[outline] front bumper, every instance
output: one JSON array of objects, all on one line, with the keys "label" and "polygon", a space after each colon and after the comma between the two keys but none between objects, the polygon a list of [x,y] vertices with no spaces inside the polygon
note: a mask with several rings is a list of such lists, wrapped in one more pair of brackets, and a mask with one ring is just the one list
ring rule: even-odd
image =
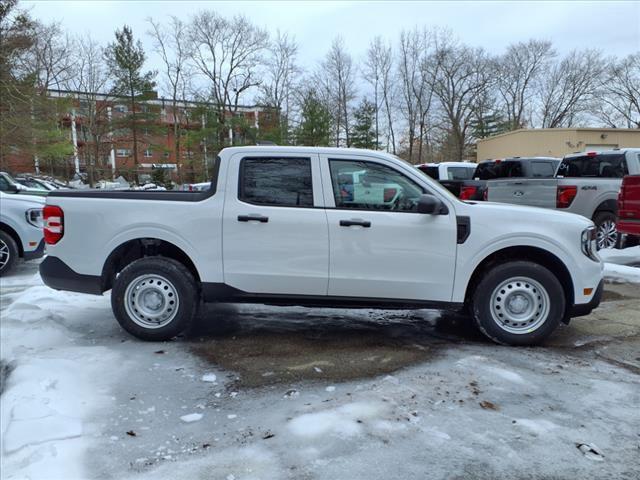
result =
[{"label": "front bumper", "polygon": [[603,294],[604,284],[604,279],[601,279],[595,292],[590,302],[585,304],[577,304],[572,306],[569,313],[568,317],[570,318],[584,316],[590,314],[592,310],[593,310],[599,306]]},{"label": "front bumper", "polygon": [[98,295],[102,295],[103,291],[102,284],[102,280],[100,276],[80,274],[71,269],[68,265],[58,258],[48,255],[39,267],[40,274],[45,284],[51,288],[55,289]]}]

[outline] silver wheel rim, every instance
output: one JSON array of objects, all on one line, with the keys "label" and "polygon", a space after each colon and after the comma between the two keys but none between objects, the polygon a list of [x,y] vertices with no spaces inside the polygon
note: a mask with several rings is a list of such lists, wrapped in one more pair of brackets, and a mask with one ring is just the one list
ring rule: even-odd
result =
[{"label": "silver wheel rim", "polygon": [[3,269],[9,262],[11,254],[9,247],[1,238],[0,241],[0,269]]},{"label": "silver wheel rim", "polygon": [[503,282],[492,291],[490,308],[492,317],[498,326],[505,331],[514,334],[527,334],[536,330],[545,323],[548,317],[550,308],[550,300],[547,291],[539,282],[527,277],[513,277]]},{"label": "silver wheel rim", "polygon": [[152,274],[145,274],[134,279],[127,287],[124,298],[126,312],[133,322],[146,329],[156,329],[168,325],[176,316],[179,306],[179,300],[177,291],[173,284],[163,276]]},{"label": "silver wheel rim", "polygon": [[617,244],[618,233],[616,229],[616,225],[614,221],[610,220],[606,220],[598,226],[597,233],[597,245],[599,249],[613,248]]}]

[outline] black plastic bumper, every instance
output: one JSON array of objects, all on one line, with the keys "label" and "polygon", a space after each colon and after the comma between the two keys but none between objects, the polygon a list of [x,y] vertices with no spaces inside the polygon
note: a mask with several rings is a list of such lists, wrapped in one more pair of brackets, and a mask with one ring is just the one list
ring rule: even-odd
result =
[{"label": "black plastic bumper", "polygon": [[591,301],[587,304],[583,304],[573,305],[573,306],[570,312],[570,318],[588,315],[591,311],[599,306],[603,293],[604,284],[604,280],[601,280]]},{"label": "black plastic bumper", "polygon": [[35,250],[31,251],[25,251],[23,255],[23,259],[26,260],[31,260],[35,259],[40,258],[44,255],[45,251],[45,244],[44,239],[43,237],[38,245],[38,246]]},{"label": "black plastic bumper", "polygon": [[99,295],[103,293],[101,277],[76,273],[65,263],[57,257],[48,256],[41,264],[39,268],[40,274],[45,284],[51,288],[58,290],[63,290],[90,294]]}]

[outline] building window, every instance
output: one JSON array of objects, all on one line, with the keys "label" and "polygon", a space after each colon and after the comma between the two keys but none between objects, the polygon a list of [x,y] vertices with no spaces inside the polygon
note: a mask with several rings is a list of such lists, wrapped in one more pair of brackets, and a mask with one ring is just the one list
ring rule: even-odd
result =
[{"label": "building window", "polygon": [[126,105],[120,104],[118,104],[114,106],[114,110],[117,112],[122,113],[127,113],[128,111],[128,109]]},{"label": "building window", "polygon": [[130,149],[117,149],[116,152],[116,156],[119,157],[129,157],[131,153]]},{"label": "building window", "polygon": [[166,151],[164,153],[164,158],[169,158],[170,156],[170,152]]},{"label": "building window", "polygon": [[146,149],[144,152],[144,156],[145,158],[149,158],[153,157],[153,151],[150,149]]}]

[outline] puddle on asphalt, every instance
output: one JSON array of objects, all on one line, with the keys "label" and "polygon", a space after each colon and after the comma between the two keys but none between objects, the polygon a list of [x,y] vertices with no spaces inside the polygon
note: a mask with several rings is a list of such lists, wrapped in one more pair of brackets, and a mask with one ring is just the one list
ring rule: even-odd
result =
[{"label": "puddle on asphalt", "polygon": [[248,305],[217,305],[206,307],[198,326],[189,335],[193,351],[205,360],[237,374],[239,386],[254,387],[307,380],[342,381],[390,373],[401,368],[432,359],[437,356],[440,348],[456,342],[486,341],[470,324],[469,320],[459,315],[426,310],[412,311],[393,311],[286,308]]}]

